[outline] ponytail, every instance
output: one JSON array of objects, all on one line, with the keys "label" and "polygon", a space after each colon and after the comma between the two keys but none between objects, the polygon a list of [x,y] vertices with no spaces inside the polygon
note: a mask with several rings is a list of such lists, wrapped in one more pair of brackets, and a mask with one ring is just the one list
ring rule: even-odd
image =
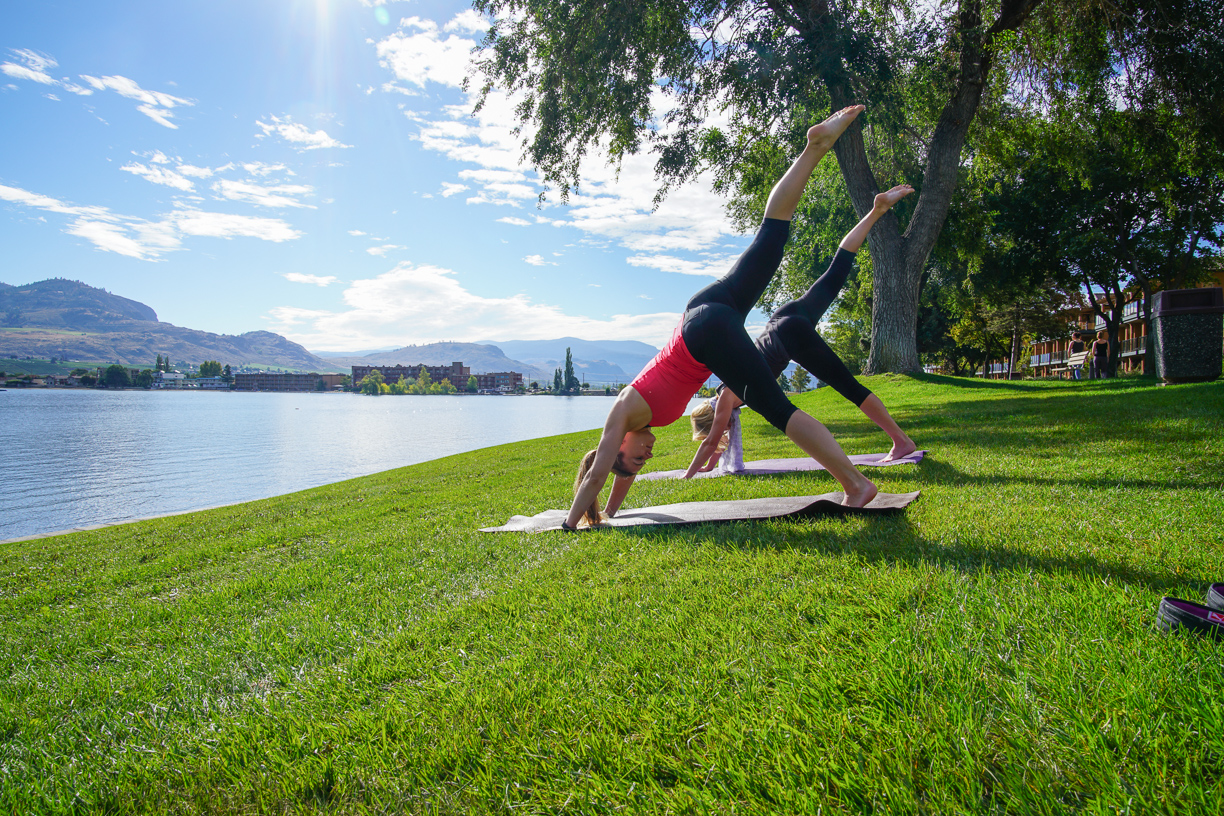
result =
[{"label": "ponytail", "polygon": [[[588,474],[596,457],[597,451],[593,449],[584,455],[580,463],[573,486],[574,493],[577,494]],[[604,519],[601,509],[598,493],[584,511],[581,520],[592,526],[601,523]],[[624,467],[621,453],[618,452],[616,460],[611,469],[612,473],[619,477],[626,478],[633,478],[634,474]]]}]

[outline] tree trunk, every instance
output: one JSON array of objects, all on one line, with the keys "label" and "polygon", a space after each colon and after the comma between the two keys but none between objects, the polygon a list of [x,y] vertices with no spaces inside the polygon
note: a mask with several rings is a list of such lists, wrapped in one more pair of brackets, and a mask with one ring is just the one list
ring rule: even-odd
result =
[{"label": "tree trunk", "polygon": [[1016,379],[1017,366],[1019,350],[1019,327],[1017,324],[1013,329],[1010,360],[1007,375],[1007,379]]},{"label": "tree trunk", "polygon": [[[915,209],[903,236],[899,222],[891,210],[867,236],[873,264],[873,294],[871,344],[864,374],[921,372],[916,340],[919,292],[923,268],[944,224],[956,186],[962,149],[970,125],[976,113],[992,62],[989,46],[998,32],[1018,28],[1041,0],[1005,0],[994,25],[985,31],[981,14],[981,0],[961,0],[957,21],[961,51],[956,89],[943,107],[931,137]],[[865,153],[860,123],[856,122],[836,143],[834,149],[854,207],[860,218],[868,212],[879,188]],[[857,102],[841,61],[830,62],[823,76],[834,110]]]}]

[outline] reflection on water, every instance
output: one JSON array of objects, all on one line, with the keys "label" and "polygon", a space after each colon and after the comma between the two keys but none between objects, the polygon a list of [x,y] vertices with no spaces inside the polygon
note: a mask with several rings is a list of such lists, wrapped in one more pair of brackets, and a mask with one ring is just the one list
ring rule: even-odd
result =
[{"label": "reflection on water", "polygon": [[264,498],[488,446],[600,427],[613,401],[608,397],[495,397],[489,396],[369,397],[347,394],[302,394],[44,390],[7,390],[0,395],[0,540],[72,528]]}]

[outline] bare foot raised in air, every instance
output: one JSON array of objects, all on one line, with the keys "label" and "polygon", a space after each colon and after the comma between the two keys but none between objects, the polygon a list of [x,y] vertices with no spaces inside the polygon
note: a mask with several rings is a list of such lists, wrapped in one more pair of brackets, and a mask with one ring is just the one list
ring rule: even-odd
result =
[{"label": "bare foot raised in air", "polygon": [[907,184],[904,184],[895,186],[889,190],[875,196],[873,202],[873,209],[880,212],[885,212],[893,206],[900,200],[914,192],[914,188]]},{"label": "bare foot raised in air", "polygon": [[843,506],[858,508],[864,507],[877,495],[878,489],[876,485],[865,477],[860,477],[853,487],[845,488]]},{"label": "bare foot raised in air", "polygon": [[892,448],[886,456],[879,461],[883,462],[889,462],[905,458],[911,454],[916,450],[916,444],[907,435],[904,440],[898,441],[894,441]]},{"label": "bare foot raised in air", "polygon": [[810,128],[807,133],[808,144],[812,147],[822,148],[827,150],[865,108],[863,105],[852,105],[838,111],[822,122]]}]

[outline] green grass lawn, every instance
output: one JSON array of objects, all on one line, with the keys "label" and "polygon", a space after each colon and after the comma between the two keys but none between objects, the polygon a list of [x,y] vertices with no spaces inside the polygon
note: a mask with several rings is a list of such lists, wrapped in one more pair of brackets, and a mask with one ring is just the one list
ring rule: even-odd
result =
[{"label": "green grass lawn", "polygon": [[[484,450],[264,501],[0,547],[0,812],[669,813],[1219,813],[1224,802],[1224,644],[1158,632],[1155,607],[1163,594],[1199,600],[1207,584],[1224,578],[1224,382],[1161,388],[1141,379],[1083,383],[987,383],[939,377],[866,379],[929,456],[921,464],[868,471],[885,492],[923,491],[904,515],[527,535],[478,533],[475,528],[568,504],[576,458],[597,441],[595,431]],[[630,506],[719,498],[818,494],[837,488],[826,473],[638,484]],[[828,388],[796,398],[855,454],[887,450],[887,438]],[[784,438],[753,415],[744,418],[748,458],[798,455]],[[684,424],[661,429],[652,468],[682,468],[694,449]]]}]

